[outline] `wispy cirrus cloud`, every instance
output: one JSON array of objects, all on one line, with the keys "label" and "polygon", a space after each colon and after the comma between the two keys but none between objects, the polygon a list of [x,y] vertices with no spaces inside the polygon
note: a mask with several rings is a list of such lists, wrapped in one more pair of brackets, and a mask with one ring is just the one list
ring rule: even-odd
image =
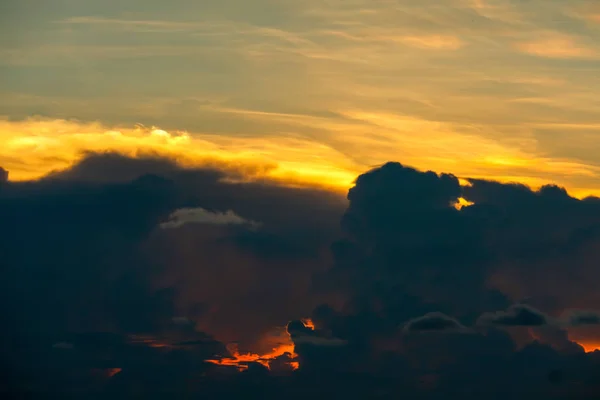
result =
[{"label": "wispy cirrus cloud", "polygon": [[465,45],[458,37],[452,36],[436,36],[438,35],[429,36],[425,36],[406,36],[401,38],[401,41],[411,46],[419,48],[429,49],[444,50],[444,49],[451,50],[455,50],[459,49]]},{"label": "wispy cirrus cloud", "polygon": [[578,42],[575,38],[567,36],[555,36],[553,37],[535,39],[531,41],[519,42],[515,46],[519,51],[536,56],[552,58],[594,58],[598,56],[598,52],[594,49]]},{"label": "wispy cirrus cloud", "polygon": [[[595,191],[599,160],[592,150],[600,135],[598,92],[600,85],[595,66],[600,49],[600,34],[592,16],[600,12],[586,1],[566,2],[477,0],[372,2],[364,0],[342,1],[268,2],[261,0],[252,4],[231,0],[222,4],[181,2],[169,7],[153,1],[131,3],[140,6],[138,13],[117,5],[85,5],[64,0],[70,7],[56,7],[22,14],[21,24],[4,24],[7,33],[0,45],[3,88],[0,99],[5,116],[15,121],[42,114],[46,119],[98,121],[105,131],[140,124],[160,127],[168,132],[187,131],[191,140],[250,144],[253,152],[274,157],[273,146],[282,149],[282,143],[304,142],[295,150],[280,153],[295,160],[287,164],[301,175],[323,164],[346,185],[357,172],[388,159],[401,159],[421,167],[537,184],[551,179],[586,194]],[[303,150],[317,147],[317,158]],[[31,173],[11,172],[11,176],[35,176]],[[20,127],[12,131],[15,138],[21,138]]]},{"label": "wispy cirrus cloud", "polygon": [[177,32],[193,30],[201,28],[203,24],[196,22],[175,21],[163,20],[140,20],[132,19],[106,18],[95,16],[77,16],[55,21],[56,24],[71,25],[102,26],[113,29],[118,28],[142,32],[161,32],[172,31]]}]

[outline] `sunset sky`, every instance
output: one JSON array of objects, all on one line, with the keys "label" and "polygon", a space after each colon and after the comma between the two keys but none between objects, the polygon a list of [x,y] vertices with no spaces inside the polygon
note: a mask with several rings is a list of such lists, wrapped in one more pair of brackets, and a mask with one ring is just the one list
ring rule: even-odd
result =
[{"label": "sunset sky", "polygon": [[600,0],[0,0],[0,309],[4,328],[0,330],[0,392],[49,395],[99,394],[101,398],[148,398],[165,393],[182,397],[267,399],[472,399],[599,399],[600,387]]},{"label": "sunset sky", "polygon": [[[69,165],[85,150],[151,150],[175,156],[186,163],[199,164],[216,160],[261,165],[259,173],[287,181],[332,186],[345,191],[359,173],[392,159],[418,167],[448,171],[460,176],[483,177],[538,185],[550,181],[564,185],[577,195],[599,194],[600,104],[597,94],[600,88],[600,4],[591,0],[428,0],[416,2],[393,0],[240,0],[202,1],[108,0],[104,1],[56,0],[50,1],[10,0],[2,2],[0,35],[0,164],[10,171],[12,180],[30,179]],[[158,135],[150,133],[154,128],[165,131]]]}]

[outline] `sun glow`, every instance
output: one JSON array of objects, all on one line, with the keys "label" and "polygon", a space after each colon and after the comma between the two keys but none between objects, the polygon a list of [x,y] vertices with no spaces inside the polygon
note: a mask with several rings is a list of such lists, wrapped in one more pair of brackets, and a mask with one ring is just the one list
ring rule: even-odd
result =
[{"label": "sun glow", "polygon": [[[297,370],[301,364],[297,361],[298,355],[295,351],[295,346],[289,334],[285,332],[285,328],[280,327],[274,332],[274,336],[281,338],[275,344],[271,351],[263,354],[249,352],[244,354],[240,352],[236,343],[229,344],[227,347],[232,357],[207,360],[207,362],[217,365],[230,366],[235,367],[241,371],[247,370],[250,363],[256,362],[271,370],[274,361],[280,357],[287,355],[289,360],[285,362],[292,370]],[[315,326],[311,319],[302,319],[302,321],[307,328],[314,330]]]},{"label": "sun glow", "polygon": [[[68,120],[34,118],[22,121],[0,120],[0,166],[9,171],[9,179],[15,181],[37,179],[53,171],[65,169],[82,159],[88,152],[114,152],[132,157],[155,155],[170,158],[185,167],[211,167],[234,171],[237,180],[248,181],[270,180],[286,186],[320,187],[344,193],[352,185],[356,177],[374,166],[392,160],[397,160],[420,169],[429,169],[440,172],[451,172],[457,175],[524,183],[536,187],[549,182],[548,175],[560,180],[554,183],[567,187],[573,195],[580,197],[598,193],[593,182],[600,173],[600,168],[574,161],[544,158],[480,137],[458,133],[442,123],[396,117],[379,113],[348,112],[342,113],[351,123],[305,120],[295,122],[322,124],[315,127],[327,132],[322,138],[306,137],[298,134],[286,133],[275,136],[199,133],[191,134],[185,131],[169,131],[156,127],[108,127],[98,123],[87,123]],[[264,115],[260,118],[277,118],[272,115]]]},{"label": "sun glow", "polygon": [[595,351],[600,351],[600,342],[578,342],[578,344],[582,346],[587,354]]},{"label": "sun glow", "polygon": [[[236,344],[231,344],[227,346],[231,356],[226,358],[207,360],[207,362],[218,365],[233,366],[242,371],[248,369],[249,364],[253,362],[260,363],[268,369],[271,369],[271,362],[278,357],[288,354],[289,358],[293,359],[297,358],[297,354],[294,351],[294,344],[283,344],[275,348],[270,352],[262,355],[254,353],[240,353]],[[292,369],[296,370],[299,366],[299,364],[296,360],[289,363]]]},{"label": "sun glow", "polygon": [[[333,149],[322,144],[298,138],[281,138],[270,140],[259,138],[229,137],[206,134],[192,136],[185,132],[170,132],[154,127],[138,126],[132,129],[108,129],[96,123],[86,124],[62,120],[35,120],[20,122],[0,121],[0,166],[9,171],[9,179],[16,181],[37,179],[53,171],[65,169],[77,162],[88,152],[114,152],[132,157],[155,155],[172,159],[184,167],[213,167],[234,171],[248,181],[266,179],[294,186],[318,186],[336,190],[346,190],[361,171]],[[13,156],[19,154],[18,159]]]}]

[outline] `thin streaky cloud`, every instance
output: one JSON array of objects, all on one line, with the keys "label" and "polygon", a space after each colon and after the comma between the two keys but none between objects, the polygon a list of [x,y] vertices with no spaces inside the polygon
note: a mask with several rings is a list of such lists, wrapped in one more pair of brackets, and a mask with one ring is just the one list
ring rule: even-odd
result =
[{"label": "thin streaky cloud", "polygon": [[[285,165],[305,172],[325,168],[348,177],[370,166],[395,158],[419,167],[449,171],[465,176],[503,177],[536,184],[550,179],[579,192],[594,192],[600,159],[583,150],[600,137],[597,127],[600,104],[596,99],[600,85],[596,65],[600,48],[600,31],[589,17],[600,13],[590,2],[504,1],[499,0],[399,1],[336,0],[274,3],[258,0],[250,6],[241,2],[187,4],[185,9],[131,0],[144,6],[137,11],[111,4],[30,10],[0,41],[0,62],[3,68],[0,104],[7,119],[24,121],[34,115],[45,115],[45,121],[75,119],[100,122],[101,130],[128,130],[137,122],[171,131],[188,131],[192,142],[233,143],[267,156],[273,164],[273,148],[294,159]],[[36,156],[22,175],[11,166],[11,176],[33,176],[49,169]],[[70,147],[61,144],[56,158],[72,160]],[[328,164],[308,156],[314,147],[320,157],[331,157]],[[296,152],[280,150],[295,142],[303,143]],[[23,137],[22,126],[10,132],[17,141]],[[566,166],[566,172],[557,173],[558,166]],[[107,147],[120,146],[108,140]],[[88,147],[101,148],[99,142]]]},{"label": "thin streaky cloud", "polygon": [[594,58],[598,56],[597,50],[589,47],[576,38],[567,35],[551,34],[546,37],[542,34],[542,37],[527,41],[516,43],[515,48],[519,51],[535,56],[551,58]]}]

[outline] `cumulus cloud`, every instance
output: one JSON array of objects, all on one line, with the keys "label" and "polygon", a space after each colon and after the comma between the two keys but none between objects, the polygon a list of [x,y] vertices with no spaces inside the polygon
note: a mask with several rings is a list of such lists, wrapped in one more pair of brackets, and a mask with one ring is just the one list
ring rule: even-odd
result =
[{"label": "cumulus cloud", "polygon": [[[599,221],[596,217],[599,203],[595,198],[580,200],[573,197],[563,188],[547,184],[536,191],[522,184],[508,184],[478,179],[468,179],[470,185],[462,185],[454,175],[419,170],[396,163],[388,163],[360,176],[348,194],[349,205],[342,219],[344,237],[332,244],[333,264],[329,270],[314,275],[314,290],[337,292],[344,300],[341,305],[321,306],[314,310],[312,317],[316,324],[348,342],[352,351],[345,354],[328,354],[329,364],[359,367],[367,359],[385,354],[392,348],[412,360],[430,360],[435,366],[442,358],[450,369],[462,357],[465,376],[473,374],[483,349],[490,352],[498,364],[508,366],[521,348],[538,353],[541,369],[548,360],[560,364],[562,355],[582,355],[583,349],[569,339],[569,334],[554,316],[566,307],[576,307],[586,304],[599,304],[595,289],[584,280],[577,277],[577,290],[571,290],[574,270],[592,279],[595,270],[589,261],[596,248]],[[397,327],[408,320],[405,330],[450,330],[473,326],[472,335],[404,335],[399,344]],[[324,362],[325,353],[306,355],[312,366]],[[457,380],[461,378],[439,366],[430,370]],[[454,205],[461,196],[466,204],[458,210]],[[514,304],[514,300],[526,298],[531,305]],[[542,344],[534,349],[526,346],[536,339]],[[504,349],[497,354],[492,348]]]},{"label": "cumulus cloud", "polygon": [[[312,270],[324,267],[322,254],[336,231],[344,203],[338,194],[323,191],[283,187],[266,183],[226,183],[223,179],[229,172],[216,169],[185,169],[168,160],[155,157],[129,158],[114,154],[90,154],[74,168],[31,182],[10,182],[0,193],[0,247],[5,267],[1,272],[3,304],[21,305],[6,309],[6,318],[13,322],[15,331],[31,331],[33,325],[47,332],[71,330],[116,330],[122,332],[155,332],[173,327],[173,315],[184,315],[197,324],[196,329],[217,333],[227,341],[236,339],[239,320],[246,326],[244,347],[261,346],[261,337],[273,327],[296,316],[308,314],[314,305],[308,300],[307,287]],[[172,226],[185,221],[167,219],[174,213],[178,217],[189,217],[198,223],[192,232],[176,229],[154,229],[167,220]],[[260,231],[223,229],[229,223],[258,225],[252,221],[264,221],[266,227]],[[248,218],[242,219],[236,214],[205,211],[218,209],[237,210]],[[176,212],[187,207],[192,210],[188,213]],[[44,276],[29,282],[31,276]]]},{"label": "cumulus cloud", "polygon": [[201,208],[182,208],[176,210],[170,214],[167,221],[160,224],[159,226],[163,229],[171,229],[180,227],[187,224],[198,224],[221,225],[246,225],[252,228],[257,228],[261,226],[262,223],[244,219],[231,210],[224,212],[214,212]]},{"label": "cumulus cloud", "polygon": [[[570,340],[570,329],[581,323],[595,323],[595,315],[581,312],[567,324],[554,324],[554,316],[566,309],[594,309],[600,304],[593,283],[599,227],[597,199],[578,200],[560,187],[546,186],[536,191],[525,186],[471,179],[466,187],[452,174],[421,171],[398,163],[388,163],[359,177],[345,202],[329,192],[279,187],[266,183],[226,183],[226,170],[182,168],[168,161],[89,155],[81,165],[34,182],[9,182],[0,194],[0,238],[2,261],[2,290],[9,330],[2,331],[11,341],[24,343],[11,351],[8,363],[41,360],[32,343],[42,343],[47,352],[57,342],[73,343],[76,351],[53,351],[49,357],[83,356],[85,369],[123,369],[110,379],[127,384],[142,379],[145,385],[173,388],[187,380],[197,382],[202,393],[215,393],[213,374],[230,373],[223,379],[237,391],[237,382],[259,382],[267,388],[276,388],[280,373],[294,373],[303,393],[309,393],[318,378],[331,391],[356,383],[348,393],[369,397],[378,386],[397,394],[400,386],[409,395],[469,391],[484,393],[504,391],[507,381],[516,382],[510,395],[544,393],[548,371],[574,366],[587,369],[593,359]],[[235,363],[260,362],[276,348],[289,355],[267,358],[283,368],[238,374]],[[178,211],[191,208],[194,229],[154,229]],[[262,221],[261,230],[230,228],[250,221]],[[222,343],[238,341],[238,354],[229,354]],[[291,321],[284,332],[272,339],[273,329]],[[469,335],[415,333],[471,331]],[[90,335],[74,337],[65,333],[84,330]],[[461,196],[466,201],[460,210],[453,206]],[[525,297],[531,305],[512,304]],[[204,360],[225,360],[218,366]],[[234,215],[212,210],[236,210]],[[312,318],[312,325],[295,318]],[[108,330],[112,336],[91,333]],[[27,338],[32,331],[42,337]],[[109,361],[97,355],[107,353]]]},{"label": "cumulus cloud", "polygon": [[[16,78],[0,101],[8,117],[0,123],[0,163],[11,171],[11,182],[0,175],[0,301],[4,323],[3,381],[25,388],[72,390],[118,398],[188,390],[210,398],[473,398],[575,398],[583,387],[596,396],[600,379],[597,355],[564,352],[560,342],[568,342],[574,330],[587,331],[590,349],[595,348],[594,313],[571,314],[564,324],[538,324],[569,309],[599,309],[600,201],[575,198],[598,191],[597,57],[600,31],[592,25],[599,9],[590,2],[462,0],[436,1],[272,1],[182,2],[169,8],[159,1],[132,0],[127,8],[142,10],[133,16],[115,2],[77,7],[78,18],[70,7],[47,7],[32,13],[27,2],[15,2],[15,18],[6,20],[12,37],[28,37],[27,46],[1,48],[4,72]],[[206,330],[224,341],[239,340],[240,350],[263,354],[274,346],[263,334],[293,319],[310,316],[318,329],[293,324],[287,327],[295,344],[281,362],[300,364],[293,377],[281,377],[256,363],[239,375],[202,362],[225,350],[194,330]],[[505,310],[485,315],[495,323],[468,335],[401,335],[397,327],[409,320],[417,330],[477,325],[477,317],[492,310]],[[322,191],[281,188],[271,182],[309,186],[318,184],[350,191],[347,201]],[[111,83],[85,69],[117,56],[120,68],[111,70]],[[195,222],[177,229],[155,229],[185,208]],[[121,127],[139,121],[166,127],[186,127],[192,134]],[[48,119],[18,120],[34,113],[77,116],[91,124]],[[98,43],[60,44],[65,28],[77,37],[98,36]],[[144,150],[171,157],[189,166],[140,157]],[[81,151],[109,149],[133,156],[83,156]],[[470,187],[461,186],[458,177],[527,182],[538,188],[470,178]],[[354,179],[365,165],[378,165],[395,156],[407,164],[389,163]],[[156,68],[136,68],[141,65],[159,65],[173,79],[156,79]],[[53,342],[75,343],[75,351],[52,351]],[[509,306],[523,297],[532,299],[530,311]],[[117,99],[104,94],[125,84],[128,91]],[[204,98],[191,97],[190,81],[203,88]],[[111,335],[69,335],[81,331],[111,331]],[[13,181],[37,178],[54,169],[62,170],[36,182]],[[202,15],[205,21],[180,21],[182,15]],[[73,52],[78,54],[78,79],[73,79]],[[261,230],[243,229],[254,221],[262,223]],[[542,185],[553,181],[578,191]],[[173,96],[148,96],[148,81],[154,92]],[[431,168],[436,172],[419,171],[406,165]],[[154,58],[171,55],[169,64]],[[452,207],[462,197],[464,208]]]}]

